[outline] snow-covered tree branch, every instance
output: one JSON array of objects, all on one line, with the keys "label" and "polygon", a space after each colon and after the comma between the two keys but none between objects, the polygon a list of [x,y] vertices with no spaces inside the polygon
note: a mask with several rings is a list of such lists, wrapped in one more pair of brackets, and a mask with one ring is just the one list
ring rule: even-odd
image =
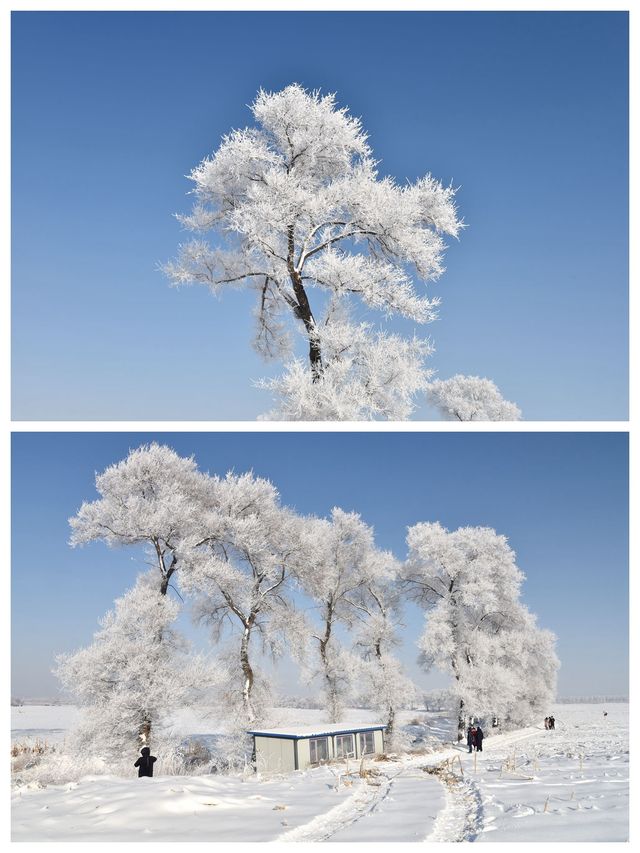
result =
[{"label": "snow-covered tree branch", "polygon": [[376,332],[366,323],[354,324],[342,322],[323,326],[316,332],[325,356],[322,381],[315,381],[301,359],[295,359],[288,364],[284,374],[277,378],[260,382],[259,386],[271,391],[279,406],[262,418],[266,420],[288,420],[305,421],[328,420],[352,421],[381,419],[406,420],[415,408],[415,396],[421,390],[426,388],[430,373],[424,366],[425,360],[433,350],[429,342],[415,338],[407,339],[380,331]]},{"label": "snow-covered tree branch", "polygon": [[191,522],[194,504],[200,501],[205,482],[193,459],[181,457],[168,447],[153,443],[132,450],[126,458],[96,475],[96,488],[101,497],[97,501],[83,503],[77,514],[69,520],[72,530],[70,544],[76,547],[99,539],[111,547],[145,545],[151,562],[157,567],[157,576],[160,592],[165,595],[178,566],[177,546]]},{"label": "snow-covered tree branch", "polygon": [[300,549],[299,519],[291,512],[281,507],[277,491],[271,483],[250,474],[238,475],[228,474],[225,478],[209,477],[203,509],[194,508],[192,531],[181,552],[181,587],[194,600],[194,617],[210,626],[214,640],[219,640],[227,626],[233,635],[238,677],[237,706],[248,724],[254,724],[264,713],[264,700],[258,705],[254,700],[256,673],[252,645],[256,636],[264,649],[276,657],[281,656],[286,642],[295,657],[296,647],[304,646],[302,619],[293,606],[289,596],[289,576]]},{"label": "snow-covered tree branch", "polygon": [[404,745],[396,721],[398,710],[411,704],[418,697],[416,688],[404,671],[403,666],[393,652],[400,643],[399,633],[401,629],[402,593],[399,583],[401,564],[390,553],[380,551],[369,561],[370,575],[366,583],[359,587],[352,599],[358,619],[355,625],[355,648],[362,657],[362,663],[358,670],[358,694],[367,706],[378,710],[386,724],[386,742],[391,750]]},{"label": "snow-covered tree branch", "polygon": [[353,662],[337,636],[337,629],[359,626],[362,641],[367,647],[367,654],[376,652],[376,643],[378,638],[380,655],[387,651],[392,628],[373,624],[380,617],[372,597],[373,591],[378,590],[381,596],[385,580],[393,575],[395,558],[375,547],[373,529],[365,523],[357,513],[334,508],[329,519],[306,518],[303,531],[306,547],[297,575],[302,588],[317,603],[320,624],[313,637],[329,720],[336,723],[341,717],[346,699],[357,689],[353,679]]}]

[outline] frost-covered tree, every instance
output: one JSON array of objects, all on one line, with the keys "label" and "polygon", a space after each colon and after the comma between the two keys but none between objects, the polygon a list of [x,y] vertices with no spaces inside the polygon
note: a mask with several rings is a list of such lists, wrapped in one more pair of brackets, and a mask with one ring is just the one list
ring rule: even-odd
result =
[{"label": "frost-covered tree", "polygon": [[306,552],[297,573],[302,588],[316,602],[319,613],[319,625],[312,635],[313,643],[316,647],[326,709],[330,722],[337,722],[341,717],[345,702],[355,689],[353,659],[337,635],[338,628],[351,628],[357,621],[364,586],[375,578],[377,571],[388,570],[387,563],[393,558],[375,547],[373,529],[364,523],[357,513],[334,508],[329,519],[311,518],[306,520],[303,531]]},{"label": "frost-covered tree", "polygon": [[490,379],[458,374],[447,380],[435,380],[426,386],[428,401],[438,409],[446,420],[473,421],[514,421],[522,419],[522,413],[517,405],[504,399],[494,382]]},{"label": "frost-covered tree", "polygon": [[506,646],[509,660],[509,667],[515,678],[515,689],[508,699],[505,719],[513,725],[525,725],[539,719],[548,713],[549,705],[555,701],[557,674],[560,664],[555,649],[556,639],[552,632],[538,627],[534,616],[525,610],[523,614],[524,630],[514,632]]},{"label": "frost-covered tree", "polygon": [[99,540],[112,547],[146,545],[149,557],[157,569],[158,586],[161,593],[166,594],[172,577],[178,567],[177,546],[191,522],[195,504],[200,500],[204,481],[193,458],[184,458],[168,447],[153,443],[131,451],[127,458],[109,467],[102,473],[96,475],[96,488],[101,497],[96,501],[83,503],[76,516],[69,520],[72,530],[70,545],[76,546]]},{"label": "frost-covered tree", "polygon": [[554,697],[558,662],[554,647],[555,639],[551,633],[537,627],[535,618],[521,602],[515,607],[508,623],[495,633],[481,632],[473,638],[475,644],[473,664],[461,681],[460,693],[467,708],[471,708],[474,716],[485,717],[498,716],[506,727],[523,726],[539,719]]},{"label": "frost-covered tree", "polygon": [[139,577],[134,587],[115,601],[113,610],[105,615],[91,645],[74,653],[58,656],[56,673],[66,691],[72,694],[82,709],[82,717],[68,744],[72,753],[85,759],[95,759],[111,772],[132,773],[138,747],[154,744],[165,753],[171,741],[171,713],[197,698],[212,682],[214,674],[201,657],[191,653],[187,643],[172,626],[178,614],[179,604],[159,591],[155,572],[148,572]]},{"label": "frost-covered tree", "polygon": [[302,622],[288,595],[289,575],[300,551],[299,518],[280,505],[278,492],[269,481],[246,474],[238,476],[229,473],[225,478],[209,477],[204,506],[193,520],[192,532],[181,548],[181,588],[194,599],[194,617],[211,628],[214,641],[220,641],[226,626],[230,629],[232,636],[225,655],[235,657],[236,664],[226,694],[230,707],[240,713],[248,724],[255,724],[263,714],[267,701],[267,682],[256,673],[254,636],[275,657],[280,656],[286,647],[294,655],[304,644]]},{"label": "frost-covered tree", "polygon": [[451,532],[437,523],[420,523],[409,528],[407,540],[409,551],[404,571],[407,590],[427,611],[426,628],[419,642],[424,666],[429,669],[434,665],[454,678],[453,692],[457,697],[459,714],[458,729],[461,738],[466,714],[479,715],[494,713],[505,717],[506,699],[516,688],[516,669],[508,651],[515,635],[526,633],[528,629],[519,597],[523,575],[516,565],[515,556],[506,539],[490,528],[464,527]]},{"label": "frost-covered tree", "polygon": [[[349,405],[360,417],[406,417],[411,397],[424,381],[419,372],[426,350],[413,345],[399,373],[398,408],[381,405],[357,366],[364,357],[364,344],[371,343],[373,353],[396,352],[397,340],[362,330],[352,343],[352,331],[343,329],[343,304],[354,299],[384,315],[397,315],[421,324],[434,320],[439,300],[421,291],[421,284],[437,279],[443,273],[444,235],[457,236],[462,226],[457,214],[453,186],[444,186],[429,174],[412,183],[400,185],[389,177],[381,177],[359,120],[337,106],[335,96],[307,91],[296,83],[272,94],[261,90],[251,108],[256,125],[229,133],[212,156],[206,158],[190,173],[196,202],[191,213],[177,218],[197,236],[180,247],[178,257],[164,268],[174,284],[202,283],[216,293],[230,287],[250,287],[256,292],[256,349],[267,358],[289,357],[292,353],[291,320],[307,341],[309,382],[332,386],[318,395],[311,410],[318,419],[341,409],[325,408],[325,397],[332,399],[344,375],[333,368],[335,361],[346,360],[354,398]],[[282,417],[299,410],[302,398],[315,397],[297,387],[298,368],[293,364],[273,389],[288,398],[288,386],[293,383],[294,400],[282,404]],[[395,381],[393,371],[385,370],[384,377],[372,375],[373,388]],[[206,241],[207,231],[215,234],[215,246]],[[334,345],[340,337],[346,343],[343,351]]]},{"label": "frost-covered tree", "polygon": [[391,750],[404,746],[396,725],[397,710],[408,706],[417,699],[417,689],[392,651],[400,645],[399,632],[401,628],[402,596],[398,581],[401,565],[389,552],[379,552],[378,559],[369,561],[370,579],[358,589],[354,604],[357,621],[355,647],[362,656],[362,663],[358,670],[358,680],[357,693],[367,706],[380,712],[386,724],[385,739]]}]

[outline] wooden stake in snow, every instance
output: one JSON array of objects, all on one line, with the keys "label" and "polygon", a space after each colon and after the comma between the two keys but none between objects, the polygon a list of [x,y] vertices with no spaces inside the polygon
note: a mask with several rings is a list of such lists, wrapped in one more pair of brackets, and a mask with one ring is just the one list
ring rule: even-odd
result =
[{"label": "wooden stake in snow", "polygon": [[360,777],[365,777],[366,773],[364,769],[364,767],[365,757],[366,753],[363,753],[360,764],[359,773]]},{"label": "wooden stake in snow", "polygon": [[545,802],[544,810],[545,814],[548,810],[548,807],[550,796],[547,796],[547,798]]}]

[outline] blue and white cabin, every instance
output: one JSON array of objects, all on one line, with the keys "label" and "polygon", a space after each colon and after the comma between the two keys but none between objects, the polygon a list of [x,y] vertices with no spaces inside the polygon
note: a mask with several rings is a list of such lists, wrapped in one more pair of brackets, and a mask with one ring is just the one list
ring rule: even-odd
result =
[{"label": "blue and white cabin", "polygon": [[320,765],[332,760],[350,758],[359,759],[364,755],[374,756],[384,752],[384,724],[353,725],[335,724],[322,724],[314,727],[305,726],[264,730],[252,730],[247,733],[253,736],[256,770],[263,772],[273,771],[288,772]]}]

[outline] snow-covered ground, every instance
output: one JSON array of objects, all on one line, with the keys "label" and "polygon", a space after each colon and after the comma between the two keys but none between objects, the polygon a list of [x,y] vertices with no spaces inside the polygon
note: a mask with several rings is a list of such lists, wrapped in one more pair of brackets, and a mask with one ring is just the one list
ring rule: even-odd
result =
[{"label": "snow-covered ground", "polygon": [[[227,776],[158,777],[147,779],[87,776],[76,782],[43,788],[19,786],[13,792],[13,840],[210,841],[621,841],[628,838],[628,705],[607,705],[556,705],[556,731],[545,731],[542,725],[486,738],[483,754],[469,755],[464,748],[445,743],[448,729],[442,715],[406,711],[401,721],[406,725],[416,716],[429,720],[431,731],[426,743],[431,750],[437,736],[442,743],[438,751],[406,756],[394,761],[370,762],[368,779],[359,778],[356,771],[346,778],[344,764],[266,778]],[[76,711],[69,707],[25,707],[12,709],[13,740],[21,742],[36,736],[49,743],[60,742]],[[214,719],[186,710],[176,721],[185,734],[200,735],[216,731]],[[278,708],[272,724],[313,724],[322,719],[319,711]],[[452,760],[447,780],[424,770],[446,760]],[[363,723],[374,719],[366,711],[349,711],[348,720]],[[409,727],[418,735],[419,726]]]},{"label": "snow-covered ground", "polygon": [[518,841],[531,837],[538,841],[623,841],[628,839],[629,780],[628,704],[607,706],[607,718],[603,714],[603,705],[556,706],[556,730],[550,731],[540,730],[531,738],[515,745],[516,770],[499,773],[502,756],[488,753],[478,765],[478,771],[474,781],[481,793],[483,811],[479,841]]}]

